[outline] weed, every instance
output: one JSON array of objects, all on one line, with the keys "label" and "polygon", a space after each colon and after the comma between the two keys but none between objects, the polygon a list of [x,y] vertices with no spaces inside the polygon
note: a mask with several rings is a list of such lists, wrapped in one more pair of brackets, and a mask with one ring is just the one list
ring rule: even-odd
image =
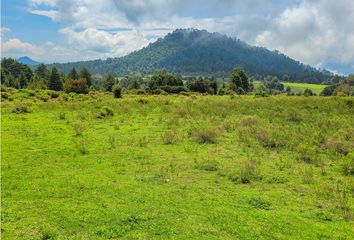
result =
[{"label": "weed", "polygon": [[76,122],[72,124],[72,128],[74,132],[74,136],[79,137],[77,136],[82,136],[84,131],[85,131],[86,127],[84,123],[82,122]]},{"label": "weed", "polygon": [[272,205],[271,203],[259,197],[255,198],[251,198],[249,201],[249,204],[255,208],[258,209],[266,210],[270,210]]},{"label": "weed", "polygon": [[109,142],[110,149],[115,149],[116,147],[116,139],[114,135],[110,135],[108,139],[108,144]]},{"label": "weed", "polygon": [[176,143],[179,140],[180,136],[179,138],[179,133],[175,130],[166,130],[162,135],[162,140],[164,144],[172,144]]},{"label": "weed", "polygon": [[112,117],[114,114],[112,109],[108,107],[104,106],[105,107],[102,107],[100,111],[97,115],[97,118],[101,118]]},{"label": "weed", "polygon": [[31,113],[32,111],[32,110],[29,106],[23,105],[20,105],[16,106],[11,110],[13,114],[14,113],[18,114],[25,113]]},{"label": "weed", "polygon": [[66,119],[66,113],[64,112],[60,112],[58,115],[58,119],[62,120]]},{"label": "weed", "polygon": [[304,166],[302,169],[302,173],[301,171],[302,177],[302,182],[305,184],[313,184],[314,182],[314,176],[313,167],[311,166]]},{"label": "weed", "polygon": [[219,169],[219,165],[220,165],[218,161],[214,160],[202,160],[204,161],[199,161],[198,163],[198,160],[195,164],[195,168],[200,170],[211,171],[217,171]]},{"label": "weed", "polygon": [[200,127],[198,128],[193,128],[190,133],[190,134],[195,141],[201,144],[203,144],[208,143],[213,144],[217,142],[218,133],[218,129],[211,127]]}]

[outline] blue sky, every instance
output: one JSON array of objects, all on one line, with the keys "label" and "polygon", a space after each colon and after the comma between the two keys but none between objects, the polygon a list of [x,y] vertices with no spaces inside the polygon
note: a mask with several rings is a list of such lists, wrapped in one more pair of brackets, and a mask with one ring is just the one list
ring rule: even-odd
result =
[{"label": "blue sky", "polygon": [[297,60],[315,67],[328,69],[335,72],[348,74],[354,72],[354,29],[351,25],[354,21],[354,0],[250,0],[246,1],[238,0],[131,0],[2,0],[1,13],[1,50],[2,56],[17,58],[26,55],[36,60],[48,63],[53,62],[63,62],[122,56],[143,47],[177,28],[196,28],[219,32],[242,39],[252,45],[263,46],[273,50],[278,50]]}]

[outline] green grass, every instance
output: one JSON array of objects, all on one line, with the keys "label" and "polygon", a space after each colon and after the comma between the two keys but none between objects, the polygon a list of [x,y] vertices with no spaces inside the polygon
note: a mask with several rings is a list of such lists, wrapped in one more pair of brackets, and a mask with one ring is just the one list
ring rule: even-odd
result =
[{"label": "green grass", "polygon": [[300,92],[304,92],[305,89],[310,89],[312,92],[317,94],[318,95],[321,93],[326,86],[326,85],[315,84],[301,83],[293,83],[283,82],[283,83],[285,87],[289,86],[291,88],[292,92],[296,93]]},{"label": "green grass", "polygon": [[[114,99],[111,95],[99,93],[84,96],[66,95],[45,102],[24,92],[12,92],[10,100],[2,101],[2,160],[1,164],[2,190],[1,195],[2,239],[352,239],[354,234],[353,228],[354,188],[353,175],[354,119],[353,98],[292,97],[280,96],[266,98],[218,96],[144,96],[124,95],[122,99]],[[11,112],[23,106],[28,107],[31,111]],[[100,113],[107,112],[107,108],[113,111],[113,115]]]},{"label": "green grass", "polygon": [[[299,92],[303,93],[305,89],[309,89],[314,93],[316,93],[316,95],[319,95],[323,90],[326,86],[326,85],[315,84],[301,83],[296,83],[282,82],[283,85],[284,83],[285,89],[288,85],[290,87],[293,93],[299,93]],[[254,85],[256,88],[261,85],[261,83],[260,81],[256,81],[255,80]]]}]

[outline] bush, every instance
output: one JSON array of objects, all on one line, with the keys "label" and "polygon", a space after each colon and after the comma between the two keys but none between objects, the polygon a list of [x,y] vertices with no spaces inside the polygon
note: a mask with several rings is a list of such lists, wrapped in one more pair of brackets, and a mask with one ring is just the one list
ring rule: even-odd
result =
[{"label": "bush", "polygon": [[97,114],[97,118],[101,118],[112,117],[114,114],[112,109],[108,107],[104,106],[105,107],[102,107],[98,115]]},{"label": "bush", "polygon": [[205,161],[196,162],[195,168],[200,169],[198,170],[213,171],[217,171],[219,168],[219,162],[218,162],[215,160],[203,160]]},{"label": "bush", "polygon": [[122,98],[122,87],[120,85],[116,84],[114,86],[113,84],[112,91],[115,98]]},{"label": "bush", "polygon": [[67,93],[87,94],[89,91],[89,89],[87,84],[87,80],[83,78],[81,78],[77,80],[73,80],[69,79],[65,81],[64,86],[64,91]]},{"label": "bush", "polygon": [[143,104],[148,104],[148,100],[144,99],[139,98],[141,99],[138,100],[138,103]]},{"label": "bush", "polygon": [[257,90],[255,93],[255,97],[269,97],[269,94],[266,92],[262,90]]},{"label": "bush", "polygon": [[77,122],[72,124],[72,128],[74,132],[74,134],[76,137],[81,136],[82,136],[83,133],[85,129],[85,125],[81,122]]},{"label": "bush", "polygon": [[177,131],[175,130],[168,130],[163,133],[165,134],[162,134],[162,139],[164,144],[173,144],[179,140],[179,135]]},{"label": "bush", "polygon": [[312,147],[307,145],[308,144],[300,144],[297,149],[298,154],[298,159],[304,162],[309,163],[314,163],[315,161],[314,157],[316,156],[316,147]]},{"label": "bush", "polygon": [[352,175],[353,177],[354,173],[354,154],[350,154],[353,156],[349,156],[349,155],[343,160],[341,164],[342,170],[344,174],[344,175],[348,176]]},{"label": "bush", "polygon": [[341,138],[335,137],[331,137],[327,139],[324,144],[324,147],[328,149],[336,152],[340,154],[346,155],[348,154],[350,150],[349,151],[350,147],[349,145],[346,141],[339,139]]},{"label": "bush", "polygon": [[6,92],[1,92],[1,98],[4,99],[10,99],[8,98],[12,95],[10,93]]},{"label": "bush", "polygon": [[12,109],[12,113],[20,114],[21,113],[31,113],[32,111],[32,109],[28,106],[22,105],[18,105],[20,106],[16,106]]},{"label": "bush", "polygon": [[36,97],[41,100],[41,101],[46,102],[49,100],[49,96],[44,92],[43,93],[42,91],[38,93]]},{"label": "bush", "polygon": [[258,197],[259,198],[253,198],[249,200],[249,204],[254,207],[258,209],[268,210],[270,209],[272,204],[269,202],[262,199]]},{"label": "bush", "polygon": [[247,184],[251,183],[251,180],[257,179],[257,162],[256,162],[253,160],[245,160],[247,161],[243,161],[241,166],[239,170],[237,172],[233,172],[228,175],[228,178],[233,182],[238,183]]},{"label": "bush", "polygon": [[190,134],[198,143],[202,144],[209,143],[213,144],[216,143],[218,135],[218,132],[216,128],[207,127],[203,127],[201,128],[196,128],[192,129]]}]

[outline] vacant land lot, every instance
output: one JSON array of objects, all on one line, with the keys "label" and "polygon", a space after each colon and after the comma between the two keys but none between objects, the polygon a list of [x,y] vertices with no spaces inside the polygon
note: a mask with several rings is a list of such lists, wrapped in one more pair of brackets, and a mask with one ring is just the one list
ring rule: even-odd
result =
[{"label": "vacant land lot", "polygon": [[256,98],[252,96],[143,96],[125,95],[123,99],[113,99],[112,95],[97,93],[83,96],[24,91],[10,93],[2,104],[2,160],[1,164],[2,188],[2,239],[353,239],[354,151],[354,98],[292,97],[279,96],[266,98]]}]

